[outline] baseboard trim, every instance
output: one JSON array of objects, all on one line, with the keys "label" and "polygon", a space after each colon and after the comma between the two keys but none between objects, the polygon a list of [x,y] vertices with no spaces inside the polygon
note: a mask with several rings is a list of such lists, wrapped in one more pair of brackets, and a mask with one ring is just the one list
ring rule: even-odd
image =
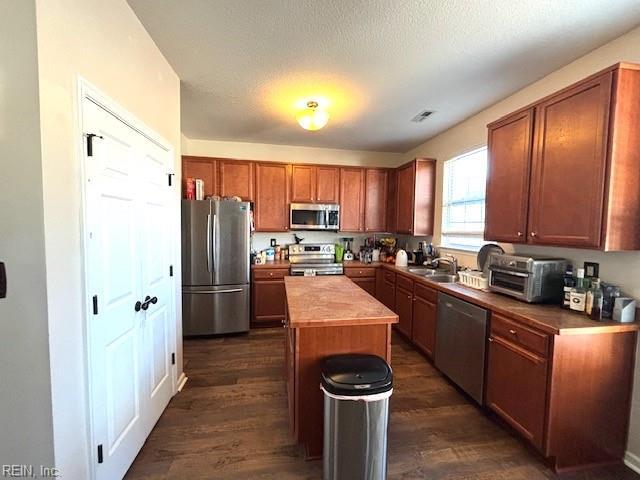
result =
[{"label": "baseboard trim", "polygon": [[640,474],[640,456],[634,454],[628,451],[627,451],[625,455],[624,461],[626,465],[637,473]]},{"label": "baseboard trim", "polygon": [[177,392],[179,392],[182,390],[188,379],[188,378],[183,371],[178,380]]}]

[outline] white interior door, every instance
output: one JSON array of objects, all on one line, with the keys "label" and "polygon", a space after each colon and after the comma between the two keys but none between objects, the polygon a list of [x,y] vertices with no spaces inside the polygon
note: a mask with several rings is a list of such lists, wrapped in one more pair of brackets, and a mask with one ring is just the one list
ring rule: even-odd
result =
[{"label": "white interior door", "polygon": [[123,477],[173,393],[171,359],[175,338],[173,327],[175,312],[172,283],[169,274],[172,236],[167,231],[171,216],[167,178],[169,154],[132,128],[88,99],[83,99],[83,131],[101,136],[93,139],[93,153],[85,157],[86,186],[87,266],[88,296],[95,295],[97,310],[88,314],[90,405],[96,461],[96,479],[117,479]]}]

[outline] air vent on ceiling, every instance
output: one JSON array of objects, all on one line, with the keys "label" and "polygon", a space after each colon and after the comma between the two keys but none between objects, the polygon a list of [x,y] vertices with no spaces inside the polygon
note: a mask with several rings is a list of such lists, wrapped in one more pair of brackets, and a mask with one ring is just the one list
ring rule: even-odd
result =
[{"label": "air vent on ceiling", "polygon": [[423,121],[428,117],[434,113],[434,111],[426,110],[423,111],[419,113],[411,119],[412,122],[419,123]]}]

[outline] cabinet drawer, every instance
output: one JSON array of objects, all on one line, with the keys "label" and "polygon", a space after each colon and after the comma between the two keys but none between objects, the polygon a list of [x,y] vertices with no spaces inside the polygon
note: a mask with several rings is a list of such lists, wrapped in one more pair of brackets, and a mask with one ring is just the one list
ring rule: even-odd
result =
[{"label": "cabinet drawer", "polygon": [[289,270],[287,269],[266,269],[254,269],[253,274],[253,278],[261,280],[272,279],[282,279],[286,276],[288,276]]},{"label": "cabinet drawer", "polygon": [[413,280],[403,276],[399,275],[397,275],[396,280],[396,284],[398,288],[402,288],[409,291],[409,292],[413,292]]},{"label": "cabinet drawer", "polygon": [[414,288],[414,292],[415,296],[420,298],[428,302],[437,303],[437,291],[433,289],[420,284],[416,282]]},{"label": "cabinet drawer", "polygon": [[493,313],[491,319],[491,333],[501,337],[535,352],[546,357],[548,353],[549,339],[548,335],[544,334],[532,329],[525,327],[520,324],[509,319],[499,314]]},{"label": "cabinet drawer", "polygon": [[349,267],[344,269],[344,272],[347,277],[354,278],[362,278],[375,277],[376,273],[375,272],[375,267]]},{"label": "cabinet drawer", "polygon": [[396,275],[395,272],[390,271],[386,270],[383,270],[384,280],[386,282],[391,284],[395,284],[396,279]]}]

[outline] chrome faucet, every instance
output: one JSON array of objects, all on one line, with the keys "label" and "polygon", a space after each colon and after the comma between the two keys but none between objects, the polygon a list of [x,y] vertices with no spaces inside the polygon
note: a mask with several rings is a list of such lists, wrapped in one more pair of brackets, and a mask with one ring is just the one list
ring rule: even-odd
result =
[{"label": "chrome faucet", "polygon": [[447,254],[443,257],[435,258],[425,263],[433,265],[437,262],[444,261],[450,265],[451,273],[452,275],[456,275],[458,270],[458,261],[452,254]]}]

